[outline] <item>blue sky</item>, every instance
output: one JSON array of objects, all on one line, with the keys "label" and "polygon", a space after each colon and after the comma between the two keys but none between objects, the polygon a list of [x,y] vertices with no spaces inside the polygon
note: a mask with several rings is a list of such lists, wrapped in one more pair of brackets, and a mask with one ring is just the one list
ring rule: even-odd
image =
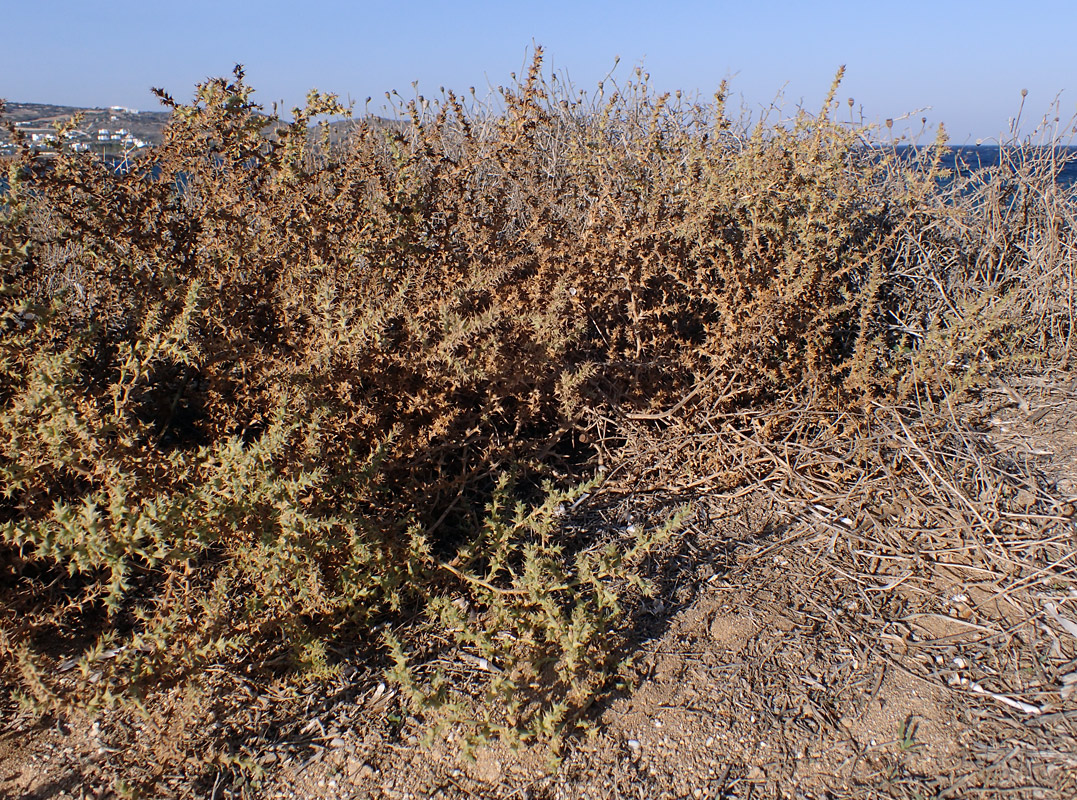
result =
[{"label": "blue sky", "polygon": [[545,47],[547,68],[567,74],[579,88],[592,89],[621,56],[614,78],[629,79],[633,66],[642,63],[658,89],[713,92],[722,78],[731,78],[735,101],[756,112],[782,92],[788,110],[801,103],[816,110],[839,64],[848,65],[840,97],[853,97],[869,122],[910,114],[919,130],[921,116],[946,125],[954,144],[998,137],[1020,106],[1022,88],[1030,90],[1022,117],[1034,123],[1048,113],[1059,91],[1063,126],[1077,113],[1077,0],[1013,0],[876,2],[750,0],[664,3],[545,0],[520,3],[506,2],[400,0],[396,2],[179,0],[0,0],[0,97],[15,101],[97,106],[118,104],[148,110],[158,108],[149,87],[161,85],[182,101],[191,97],[195,83],[243,63],[259,103],[297,105],[312,86],[360,101],[373,95],[375,111],[388,88],[410,97],[412,80],[430,97],[442,86],[462,91],[507,83],[526,66],[533,41]]}]

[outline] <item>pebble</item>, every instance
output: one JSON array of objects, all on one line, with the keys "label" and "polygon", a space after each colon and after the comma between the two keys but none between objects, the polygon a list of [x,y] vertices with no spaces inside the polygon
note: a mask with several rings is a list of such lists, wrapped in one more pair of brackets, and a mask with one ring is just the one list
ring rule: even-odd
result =
[{"label": "pebble", "polygon": [[345,746],[346,744],[345,740],[339,737],[334,737],[330,742],[330,747],[335,748],[340,748]]},{"label": "pebble", "polygon": [[639,741],[635,739],[629,739],[626,743],[628,748],[634,752],[638,752],[641,748],[641,745]]}]

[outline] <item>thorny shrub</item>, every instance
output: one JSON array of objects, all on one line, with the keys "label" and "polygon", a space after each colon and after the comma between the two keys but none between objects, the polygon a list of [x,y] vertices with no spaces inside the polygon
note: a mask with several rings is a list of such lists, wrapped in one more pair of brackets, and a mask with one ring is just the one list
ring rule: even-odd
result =
[{"label": "thorny shrub", "polygon": [[834,121],[836,81],[820,114],[753,124],[726,116],[724,84],[711,104],[653,93],[643,75],[590,97],[541,74],[540,50],[527,77],[485,106],[450,93],[405,104],[401,120],[359,119],[342,142],[312,120],[345,112],[334,97],[313,92],[290,124],[261,113],[242,74],[201,84],[191,105],[157,92],[173,115],[162,142],[122,170],[82,153],[40,159],[21,138],[0,217],[0,481],[0,666],[6,683],[43,708],[143,702],[164,687],[191,682],[211,664],[281,665],[324,673],[328,643],[390,630],[375,641],[393,677],[417,702],[458,703],[444,677],[415,666],[426,645],[404,621],[422,612],[440,639],[494,664],[479,728],[516,737],[559,734],[608,682],[626,645],[624,604],[648,589],[640,564],[678,524],[616,540],[573,541],[560,536],[561,511],[594,488],[596,449],[585,434],[596,412],[661,421],[693,408],[748,409],[794,394],[819,406],[864,411],[873,400],[960,395],[1025,353],[1073,358],[1074,205],[1053,183],[1058,164],[1025,147],[994,173],[946,175],[939,141],[911,160],[868,144],[871,130]]}]

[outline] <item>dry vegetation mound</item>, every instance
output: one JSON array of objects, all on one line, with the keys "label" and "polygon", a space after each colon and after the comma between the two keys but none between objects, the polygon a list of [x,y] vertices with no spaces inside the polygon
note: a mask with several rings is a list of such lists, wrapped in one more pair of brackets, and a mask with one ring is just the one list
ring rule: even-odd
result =
[{"label": "dry vegetation mound", "polygon": [[[41,161],[24,142],[0,210],[0,663],[6,708],[18,700],[43,712],[130,706],[152,715],[154,698],[173,687],[221,687],[209,675],[228,670],[286,693],[334,675],[345,650],[386,671],[413,704],[468,723],[472,739],[563,737],[611,684],[635,644],[634,613],[660,573],[663,554],[689,533],[690,508],[659,523],[612,531],[571,525],[572,516],[617,485],[693,494],[766,490],[832,514],[831,548],[886,585],[894,560],[852,546],[869,529],[895,559],[924,552],[925,537],[965,543],[946,563],[992,561],[1006,587],[1069,586],[1073,512],[1047,483],[969,434],[979,422],[964,404],[1000,375],[1073,366],[1075,202],[1055,185],[1057,151],[1015,145],[1003,167],[970,175],[941,168],[943,137],[911,159],[869,144],[870,130],[834,122],[836,84],[819,115],[756,125],[726,117],[724,88],[707,105],[652,93],[643,78],[587,96],[541,75],[538,57],[527,77],[485,108],[451,94],[407,104],[401,125],[359,119],[346,143],[310,140],[311,120],[343,111],[334,98],[313,93],[290,125],[261,115],[242,76],[203,83],[189,106],[160,93],[173,115],[162,143],[125,171],[72,152]],[[237,761],[196,728],[171,743],[195,782]],[[444,652],[461,652],[485,665],[486,684],[457,685],[437,664]],[[900,580],[931,581],[926,562]]]}]

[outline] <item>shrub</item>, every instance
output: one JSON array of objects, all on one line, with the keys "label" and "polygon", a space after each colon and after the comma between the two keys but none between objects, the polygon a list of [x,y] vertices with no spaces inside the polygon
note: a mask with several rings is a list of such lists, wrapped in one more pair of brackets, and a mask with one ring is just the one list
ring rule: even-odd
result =
[{"label": "shrub", "polygon": [[[210,664],[280,665],[325,671],[327,643],[421,611],[441,635],[494,666],[480,729],[523,736],[561,732],[613,676],[627,637],[611,635],[646,585],[641,561],[673,533],[677,521],[622,542],[565,533],[558,510],[594,488],[596,459],[617,436],[595,445],[586,435],[597,415],[660,424],[699,410],[743,413],[796,399],[845,413],[829,433],[861,431],[870,403],[959,396],[1032,347],[1072,357],[1073,213],[1031,151],[989,181],[942,174],[940,140],[911,163],[869,144],[870,131],[832,121],[837,79],[820,113],[772,123],[728,119],[724,85],[710,105],[652,93],[643,75],[590,97],[541,74],[541,50],[525,80],[500,92],[501,111],[472,104],[450,92],[405,104],[401,121],[359,119],[344,142],[312,134],[312,120],[345,112],[334,97],[313,92],[290,124],[261,113],[242,74],[201,84],[189,106],[158,92],[173,116],[162,143],[124,170],[75,152],[44,161],[23,141],[0,217],[2,296],[0,347],[0,565],[0,668],[45,707],[140,702],[164,686],[191,681]],[[425,650],[417,630],[404,626],[385,640],[386,665],[417,701],[457,702],[444,680],[407,654]],[[778,439],[783,425],[766,423],[760,436]],[[748,467],[718,483],[751,479]]]}]

